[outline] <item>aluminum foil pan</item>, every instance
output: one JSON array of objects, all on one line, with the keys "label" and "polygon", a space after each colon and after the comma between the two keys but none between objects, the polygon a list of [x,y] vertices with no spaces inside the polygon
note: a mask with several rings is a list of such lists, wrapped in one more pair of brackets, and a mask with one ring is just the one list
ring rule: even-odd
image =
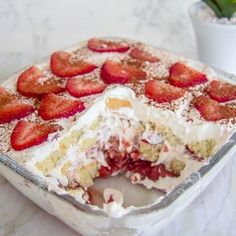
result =
[{"label": "aluminum foil pan", "polygon": [[[236,150],[236,131],[221,148],[210,158],[208,163],[201,167],[198,172],[193,173],[174,189],[170,192],[161,197],[159,201],[154,204],[147,207],[135,208],[130,212],[119,218],[114,218],[110,217],[100,210],[94,210],[88,205],[82,204],[78,202],[72,197],[68,195],[60,195],[55,192],[48,190],[48,186],[44,180],[28,171],[25,167],[14,161],[11,157],[0,154],[0,171],[2,175],[26,196],[49,213],[55,216],[70,226],[76,231],[85,235],[138,235],[143,234],[152,235],[156,235],[157,231],[161,229],[169,222],[194,199],[198,196],[220,171],[230,159]],[[236,81],[236,76],[215,68],[215,72],[220,76],[232,81]],[[82,41],[81,45],[85,44]]]}]

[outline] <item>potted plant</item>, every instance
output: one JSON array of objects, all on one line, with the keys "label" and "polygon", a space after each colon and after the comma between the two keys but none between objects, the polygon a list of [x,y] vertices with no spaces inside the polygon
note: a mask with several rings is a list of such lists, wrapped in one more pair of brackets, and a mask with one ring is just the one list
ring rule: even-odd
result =
[{"label": "potted plant", "polygon": [[192,22],[195,33],[198,49],[199,59],[204,62],[208,64],[222,69],[231,73],[236,74],[236,0],[203,0],[194,4],[189,8],[189,12]]}]

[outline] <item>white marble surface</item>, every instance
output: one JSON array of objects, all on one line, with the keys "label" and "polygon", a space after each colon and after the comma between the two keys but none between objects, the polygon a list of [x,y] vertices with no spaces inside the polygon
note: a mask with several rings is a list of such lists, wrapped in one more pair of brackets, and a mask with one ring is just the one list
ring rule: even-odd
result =
[{"label": "white marble surface", "polygon": [[[81,40],[94,36],[118,36],[132,38],[156,45],[192,58],[196,58],[196,48],[192,28],[187,13],[187,8],[195,0],[98,0],[50,0],[0,0],[0,81],[6,78],[21,67],[29,65],[48,55],[55,50],[62,48]],[[197,236],[201,235],[214,236],[231,236],[236,235],[236,161],[232,160],[200,196],[167,227],[157,235],[168,236]],[[65,235],[70,236],[78,235],[68,227],[40,209],[11,186],[4,178],[0,176],[0,236],[11,236],[49,236],[54,235],[61,236]]]}]

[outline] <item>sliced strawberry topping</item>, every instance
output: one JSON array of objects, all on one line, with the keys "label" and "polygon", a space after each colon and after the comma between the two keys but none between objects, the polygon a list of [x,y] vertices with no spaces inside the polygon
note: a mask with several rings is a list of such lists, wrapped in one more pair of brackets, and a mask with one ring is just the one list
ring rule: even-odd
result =
[{"label": "sliced strawberry topping", "polygon": [[34,107],[31,105],[26,104],[22,102],[15,96],[6,91],[3,87],[0,86],[0,124],[3,123],[7,123],[15,119],[19,119],[25,117],[30,114],[34,111]]},{"label": "sliced strawberry topping", "polygon": [[35,123],[27,121],[19,121],[16,125],[11,135],[11,145],[13,149],[19,151],[42,143],[47,140],[49,134],[55,132],[59,130],[59,126],[57,125],[45,124]]},{"label": "sliced strawberry topping", "polygon": [[236,99],[236,85],[233,85],[229,83],[220,81],[215,81],[215,80],[211,82],[211,83],[207,89],[207,91],[211,98],[219,102],[226,102],[231,100]]},{"label": "sliced strawberry topping", "polygon": [[5,87],[4,89],[1,85],[0,88],[0,95],[6,97],[7,98],[10,93],[5,90]]},{"label": "sliced strawberry topping", "polygon": [[74,60],[74,62],[71,58],[71,54],[67,52],[59,51],[58,52],[54,52],[51,56],[51,71],[56,75],[60,77],[70,77],[78,75],[80,75],[88,73],[92,71],[96,68],[96,66],[83,60]]},{"label": "sliced strawberry topping", "polygon": [[59,93],[65,91],[64,85],[62,80],[55,78],[47,78],[36,66],[32,66],[21,74],[18,79],[17,86],[17,91],[21,94],[28,97],[39,97],[43,95],[43,94],[52,93]]},{"label": "sliced strawberry topping", "polygon": [[236,117],[236,108],[230,107],[231,106],[222,105],[215,101],[209,98],[202,95],[193,100],[193,103],[196,108],[204,119],[208,121],[215,121],[223,119],[227,119],[231,118]]},{"label": "sliced strawberry topping", "polygon": [[169,77],[169,81],[172,85],[183,88],[188,87],[194,86],[199,84],[207,82],[207,78],[205,74],[201,73],[196,70],[185,65],[181,63],[176,63],[170,67],[170,69],[169,73],[170,73]]},{"label": "sliced strawberry topping", "polygon": [[109,84],[114,83],[119,83],[123,84],[128,82],[130,78],[128,71],[124,70],[122,64],[115,62],[110,61],[106,61],[103,65],[101,69],[101,77],[105,83]]},{"label": "sliced strawberry topping", "polygon": [[181,88],[177,88],[171,85],[160,81],[154,80],[149,80],[145,85],[145,94],[147,97],[152,99],[160,103],[167,102],[171,102],[169,101],[175,100],[181,97],[185,94],[186,91],[185,90]]},{"label": "sliced strawberry topping", "polygon": [[74,115],[75,113],[83,111],[85,108],[83,102],[76,100],[68,99],[58,95],[52,94],[48,94],[43,97],[39,108],[39,115],[45,120],[64,118]]},{"label": "sliced strawberry topping", "polygon": [[130,76],[130,81],[128,82],[135,82],[141,80],[146,79],[146,72],[145,72],[139,68],[138,68],[135,66],[130,65],[126,65],[125,64],[124,69],[126,69]]},{"label": "sliced strawberry topping", "polygon": [[130,46],[127,44],[123,42],[117,42],[113,41],[105,40],[94,38],[93,38],[89,40],[87,45],[89,49],[98,52],[121,52],[119,53],[126,52],[128,49],[129,51]]},{"label": "sliced strawberry topping", "polygon": [[9,93],[6,89],[1,86],[0,87],[0,105],[2,106],[9,103],[10,102],[15,99],[16,99],[16,96],[13,95]]},{"label": "sliced strawberry topping", "polygon": [[152,63],[160,61],[158,58],[147,52],[139,48],[133,48],[129,54],[130,56],[131,57],[138,60],[151,62]]},{"label": "sliced strawberry topping", "polygon": [[107,86],[107,85],[102,82],[98,81],[95,81],[87,79],[75,78],[70,78],[67,82],[66,88],[67,90],[72,96],[77,97],[81,97],[100,93],[104,91]]},{"label": "sliced strawberry topping", "polygon": [[101,77],[106,84],[118,83],[123,84],[134,81],[138,80],[145,79],[146,75],[147,74],[143,71],[139,69],[134,66],[129,65],[116,62],[108,60],[103,65],[101,69]]}]

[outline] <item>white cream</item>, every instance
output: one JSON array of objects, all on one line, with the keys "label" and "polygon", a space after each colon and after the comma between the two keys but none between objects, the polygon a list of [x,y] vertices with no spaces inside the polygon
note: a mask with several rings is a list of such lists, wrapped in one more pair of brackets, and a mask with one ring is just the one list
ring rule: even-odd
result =
[{"label": "white cream", "polygon": [[103,204],[103,211],[107,213],[107,215],[108,215],[112,217],[117,218],[121,217],[131,211],[132,208],[131,206],[131,209],[125,208],[121,205],[115,201],[112,202]]},{"label": "white cream", "polygon": [[109,202],[115,201],[116,203],[121,205],[122,206],[124,202],[124,200],[123,196],[121,192],[113,188],[105,188],[104,193],[103,191],[103,196],[106,204],[111,203]]}]

